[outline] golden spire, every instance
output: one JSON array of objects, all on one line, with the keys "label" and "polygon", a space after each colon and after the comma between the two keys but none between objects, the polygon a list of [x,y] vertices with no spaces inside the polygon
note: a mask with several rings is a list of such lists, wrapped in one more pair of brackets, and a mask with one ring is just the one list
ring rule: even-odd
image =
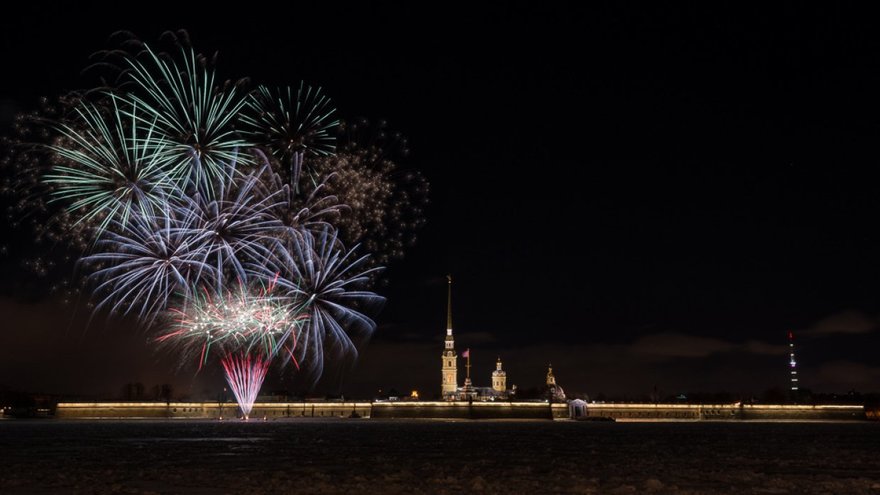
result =
[{"label": "golden spire", "polygon": [[448,283],[448,294],[447,317],[447,330],[452,330],[452,323],[451,300],[451,291],[452,279],[451,275],[447,275]]}]

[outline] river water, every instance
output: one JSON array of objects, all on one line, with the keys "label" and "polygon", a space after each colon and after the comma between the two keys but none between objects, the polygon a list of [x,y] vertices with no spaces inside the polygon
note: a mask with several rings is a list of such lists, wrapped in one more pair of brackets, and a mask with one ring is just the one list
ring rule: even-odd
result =
[{"label": "river water", "polygon": [[470,421],[335,419],[304,419],[269,421],[67,421],[49,420],[0,420],[0,493],[177,493],[198,494],[301,493],[305,494],[348,493],[647,493],[813,493],[880,494],[880,423],[763,423],[749,422],[591,423],[564,421]]}]

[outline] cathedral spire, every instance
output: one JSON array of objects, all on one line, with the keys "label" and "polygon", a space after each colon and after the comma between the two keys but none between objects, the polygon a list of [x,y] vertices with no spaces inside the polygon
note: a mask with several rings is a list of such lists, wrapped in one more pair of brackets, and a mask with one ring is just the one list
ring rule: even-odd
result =
[{"label": "cathedral spire", "polygon": [[445,346],[445,350],[454,352],[454,340],[452,326],[451,296],[452,279],[451,275],[447,275],[448,283],[447,315],[447,325],[446,329]]},{"label": "cathedral spire", "polygon": [[452,327],[452,321],[451,300],[451,296],[452,278],[451,274],[447,275],[448,283],[448,290],[447,313],[447,333],[451,335]]},{"label": "cathedral spire", "polygon": [[457,389],[458,391],[457,378],[457,357],[454,346],[454,338],[452,334],[451,301],[451,289],[452,279],[450,274],[448,277],[447,325],[444,349],[442,356],[442,396],[448,400],[455,400]]}]

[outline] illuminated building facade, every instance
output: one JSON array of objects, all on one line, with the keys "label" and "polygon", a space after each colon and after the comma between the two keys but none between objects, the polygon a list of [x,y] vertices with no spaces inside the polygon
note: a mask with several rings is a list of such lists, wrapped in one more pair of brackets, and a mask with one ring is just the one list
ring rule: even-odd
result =
[{"label": "illuminated building facade", "polygon": [[453,400],[458,389],[457,374],[457,355],[455,351],[452,325],[451,296],[452,277],[449,274],[448,279],[447,323],[445,342],[445,347],[441,357],[442,361],[442,398],[449,400]]},{"label": "illuminated building facade", "polygon": [[790,371],[791,395],[793,399],[798,395],[799,385],[797,370],[797,365],[795,357],[795,352],[793,340],[793,332],[789,331],[788,335],[789,339],[790,361]]},{"label": "illuminated building facade", "polygon": [[496,363],[496,368],[492,373],[491,379],[492,387],[477,387],[473,385],[470,375],[470,349],[465,350],[461,355],[468,360],[466,365],[467,373],[463,387],[458,385],[457,370],[457,363],[458,355],[455,350],[452,323],[451,296],[452,278],[448,275],[447,321],[444,348],[441,358],[442,363],[441,370],[442,379],[441,386],[441,397],[445,400],[480,400],[484,401],[495,400],[506,400],[515,392],[515,385],[512,390],[507,390],[507,378],[506,373],[502,368],[500,356]]}]

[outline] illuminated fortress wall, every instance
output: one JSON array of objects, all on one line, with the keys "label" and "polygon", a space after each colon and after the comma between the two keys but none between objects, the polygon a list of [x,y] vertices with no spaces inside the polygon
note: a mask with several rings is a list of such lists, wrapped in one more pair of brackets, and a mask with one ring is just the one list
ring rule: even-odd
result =
[{"label": "illuminated fortress wall", "polygon": [[587,404],[586,415],[589,419],[602,417],[633,421],[644,420],[648,421],[665,420],[834,420],[866,420],[864,406],[838,405],[770,405],[706,404],[702,405],[682,404],[652,404]]},{"label": "illuminated fortress wall", "polygon": [[[59,403],[57,407],[55,417],[65,419],[138,419],[186,418],[197,419],[234,418],[239,414],[236,403],[196,402],[104,402],[102,403]],[[275,419],[299,417],[350,417],[354,412],[361,417],[370,417],[371,403],[367,402],[292,402],[290,403],[255,403],[250,416],[255,419]]]},{"label": "illuminated fortress wall", "polygon": [[[316,418],[347,418],[352,416],[365,418],[440,419],[569,419],[569,407],[564,403],[512,402],[454,402],[406,401],[402,402],[316,402],[256,403],[250,417],[255,419]],[[612,418],[619,421],[736,420],[865,420],[866,414],[863,406],[821,405],[747,405],[727,404],[705,405],[661,404],[586,404],[586,418]],[[64,419],[199,419],[234,418],[239,414],[235,403],[199,402],[104,402],[100,403],[59,403],[55,416]]]},{"label": "illuminated fortress wall", "polygon": [[567,403],[555,403],[551,405],[547,403],[527,402],[483,402],[479,401],[470,403],[464,401],[452,402],[447,401],[439,402],[386,402],[373,404],[372,417],[377,418],[426,418],[449,419],[567,419],[569,415]]}]

